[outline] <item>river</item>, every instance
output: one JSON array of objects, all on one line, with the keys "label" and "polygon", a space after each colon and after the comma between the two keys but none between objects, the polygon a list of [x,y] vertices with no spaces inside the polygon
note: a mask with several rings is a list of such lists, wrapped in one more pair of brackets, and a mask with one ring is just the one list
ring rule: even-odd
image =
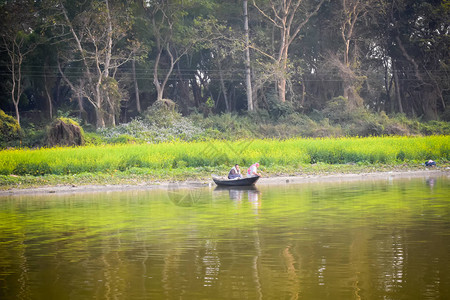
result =
[{"label": "river", "polygon": [[267,185],[244,189],[220,189],[213,186],[193,189],[181,189],[174,185],[166,189],[137,191],[61,194],[12,195],[0,197],[0,299],[450,299],[450,180],[448,176],[429,177],[339,182]]}]

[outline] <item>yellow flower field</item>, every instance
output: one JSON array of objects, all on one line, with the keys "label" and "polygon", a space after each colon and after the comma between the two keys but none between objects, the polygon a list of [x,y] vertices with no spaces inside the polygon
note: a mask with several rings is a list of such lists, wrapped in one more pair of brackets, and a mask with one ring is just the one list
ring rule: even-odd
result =
[{"label": "yellow flower field", "polygon": [[219,140],[198,142],[176,142],[153,144],[106,145],[98,146],[44,148],[38,149],[10,149],[0,151],[0,175],[11,175],[77,174],[89,172],[106,173],[133,169],[168,170],[187,168],[227,166],[237,163],[245,166],[257,161],[265,168],[277,166],[288,166],[293,167],[309,164],[319,163],[332,164],[395,164],[424,162],[429,159],[437,161],[450,161],[450,136],[428,136],[426,137],[402,137],[328,138],[310,139],[298,138],[282,140],[274,139],[223,141]]}]

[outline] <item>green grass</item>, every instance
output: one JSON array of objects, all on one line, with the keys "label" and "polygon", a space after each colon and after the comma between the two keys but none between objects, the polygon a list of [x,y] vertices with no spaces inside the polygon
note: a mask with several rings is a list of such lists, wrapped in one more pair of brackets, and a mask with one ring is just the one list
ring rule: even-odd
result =
[{"label": "green grass", "polygon": [[328,138],[310,139],[298,138],[282,140],[276,139],[243,140],[231,141],[177,142],[154,144],[85,146],[86,147],[64,147],[33,149],[10,149],[0,151],[0,185],[10,185],[16,182],[34,182],[39,185],[39,180],[45,177],[47,181],[53,182],[70,178],[77,178],[78,182],[87,182],[91,179],[96,182],[104,182],[151,180],[182,180],[188,178],[202,178],[213,172],[218,173],[225,173],[231,165],[238,163],[245,168],[255,162],[261,163],[261,170],[267,174],[296,174],[305,172],[309,173],[345,170],[349,168],[354,171],[370,169],[374,166],[388,166],[392,168],[404,165],[419,166],[427,160],[432,159],[443,165],[450,161],[450,136],[429,136],[425,137],[406,137]]}]

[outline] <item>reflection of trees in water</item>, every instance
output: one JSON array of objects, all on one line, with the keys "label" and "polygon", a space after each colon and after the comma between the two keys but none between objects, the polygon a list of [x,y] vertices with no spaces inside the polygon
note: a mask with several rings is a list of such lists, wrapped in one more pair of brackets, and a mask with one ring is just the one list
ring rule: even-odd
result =
[{"label": "reflection of trees in water", "polygon": [[377,243],[376,253],[384,253],[389,255],[384,255],[377,258],[378,262],[379,270],[377,270],[378,278],[378,289],[386,293],[391,294],[399,293],[405,284],[405,280],[404,276],[407,275],[407,269],[405,269],[407,262],[408,255],[403,234],[406,232],[400,232],[396,230],[386,237],[385,241]]},{"label": "reflection of trees in water", "polygon": [[19,267],[20,269],[20,273],[18,281],[20,285],[19,291],[20,289],[20,291],[18,295],[20,300],[21,299],[29,299],[30,297],[30,290],[29,281],[28,260],[25,252],[26,248],[22,240],[20,244],[20,256],[19,254],[20,263]]},{"label": "reflection of trees in water", "polygon": [[185,207],[189,207],[194,206],[203,202],[207,202],[208,201],[207,197],[202,199],[200,189],[196,188],[192,188],[188,189],[184,188],[180,188],[180,185],[174,184],[169,186],[167,193],[170,200],[173,203],[177,206]]},{"label": "reflection of trees in water", "polygon": [[202,271],[203,282],[203,286],[213,286],[219,278],[218,279],[221,264],[219,255],[217,253],[217,240],[211,239],[207,239],[204,244],[204,253],[201,260],[203,272]]},{"label": "reflection of trees in water", "polygon": [[[5,222],[3,234],[5,241],[11,242],[0,260],[0,267],[14,275],[0,274],[0,299],[5,293],[4,286],[20,298],[31,298],[47,288],[53,287],[52,296],[75,290],[87,298],[112,298],[127,295],[144,295],[150,298],[201,298],[244,299],[323,299],[340,290],[342,298],[414,298],[413,291],[419,298],[440,299],[448,295],[448,254],[450,245],[445,238],[448,228],[445,218],[448,210],[447,199],[439,196],[440,181],[436,181],[435,192],[431,193],[427,182],[422,180],[423,189],[412,195],[428,192],[422,200],[400,197],[400,201],[385,201],[379,197],[385,195],[384,185],[371,188],[379,193],[352,194],[353,188],[339,194],[337,189],[319,189],[320,197],[311,196],[311,190],[304,189],[282,203],[276,202],[269,191],[264,190],[265,203],[261,202],[262,193],[256,193],[259,205],[265,208],[255,217],[250,200],[256,190],[220,190],[209,197],[198,195],[199,191],[175,190],[169,203],[163,191],[159,206],[148,205],[148,197],[138,202],[133,194],[126,201],[114,202],[105,199],[105,205],[97,208],[98,202],[77,201],[68,203],[71,207],[79,206],[79,216],[71,223],[66,222],[75,211],[49,210],[46,205],[34,203],[36,210],[29,205],[13,210],[17,215],[16,219],[28,222]],[[45,215],[31,223],[22,215],[26,210]],[[171,203],[183,205],[190,202],[194,209],[180,209]],[[138,204],[138,208],[131,209],[131,199]],[[240,198],[241,206],[232,206]],[[404,193],[402,187],[397,189],[400,196]],[[211,205],[201,205],[212,198]],[[87,213],[94,206],[94,213]]]},{"label": "reflection of trees in water", "polygon": [[288,283],[287,285],[291,293],[291,295],[290,299],[297,299],[299,298],[300,290],[300,280],[298,275],[298,271],[296,267],[296,266],[300,267],[300,262],[296,260],[296,259],[292,253],[290,245],[287,245],[282,252],[284,261],[286,268]]},{"label": "reflection of trees in water", "polygon": [[179,247],[174,247],[165,251],[163,259],[162,273],[161,282],[165,296],[168,299],[172,298],[174,293],[177,294],[177,290],[181,287],[177,287],[176,283],[182,281],[182,272],[178,272],[183,268],[181,257],[183,250]]}]

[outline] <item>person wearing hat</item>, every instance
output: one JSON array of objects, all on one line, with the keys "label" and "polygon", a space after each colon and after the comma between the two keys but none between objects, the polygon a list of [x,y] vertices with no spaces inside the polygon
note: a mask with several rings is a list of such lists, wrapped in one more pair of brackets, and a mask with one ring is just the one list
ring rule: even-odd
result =
[{"label": "person wearing hat", "polygon": [[247,177],[262,176],[257,172],[257,168],[260,166],[259,163],[255,163],[253,164],[248,168],[247,173]]}]

